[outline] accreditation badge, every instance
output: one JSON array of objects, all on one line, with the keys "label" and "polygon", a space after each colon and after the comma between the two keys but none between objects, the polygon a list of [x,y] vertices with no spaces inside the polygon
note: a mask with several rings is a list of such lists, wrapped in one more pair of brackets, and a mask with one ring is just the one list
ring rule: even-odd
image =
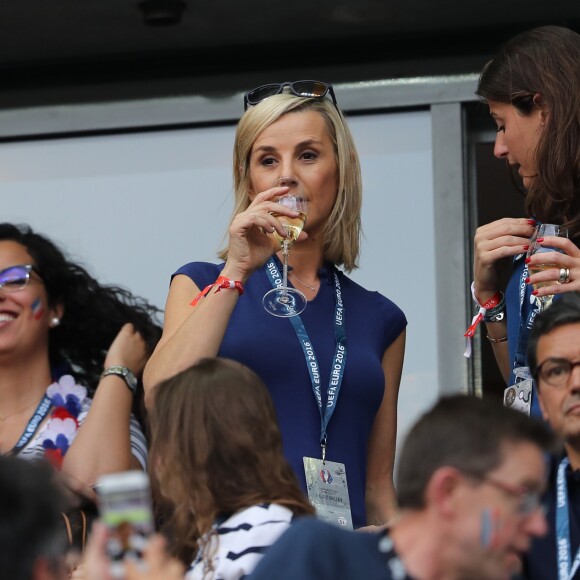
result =
[{"label": "accreditation badge", "polygon": [[506,388],[504,392],[504,405],[511,408],[522,412],[530,416],[531,408],[533,379],[525,379]]},{"label": "accreditation badge", "polygon": [[344,464],[310,457],[303,458],[309,501],[315,507],[318,518],[346,529],[353,530],[353,525],[347,483],[346,473]]}]

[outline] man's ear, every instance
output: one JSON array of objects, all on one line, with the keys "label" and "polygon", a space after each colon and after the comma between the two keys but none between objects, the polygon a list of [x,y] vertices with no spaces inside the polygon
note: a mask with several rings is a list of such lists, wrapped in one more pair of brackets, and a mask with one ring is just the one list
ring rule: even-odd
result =
[{"label": "man's ear", "polygon": [[463,482],[464,478],[463,474],[456,468],[449,466],[445,466],[436,470],[429,480],[425,494],[426,508],[436,509],[441,514],[446,515],[454,513],[456,503],[457,491]]}]

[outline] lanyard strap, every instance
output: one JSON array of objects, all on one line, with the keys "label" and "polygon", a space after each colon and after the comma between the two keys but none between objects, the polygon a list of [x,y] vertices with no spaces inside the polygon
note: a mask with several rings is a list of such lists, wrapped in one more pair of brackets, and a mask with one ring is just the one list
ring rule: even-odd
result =
[{"label": "lanyard strap", "polygon": [[529,274],[528,266],[525,264],[520,278],[519,293],[519,298],[520,322],[515,357],[513,364],[514,369],[526,366],[526,352],[529,334],[536,316],[539,312],[537,306],[532,305],[526,315],[525,302],[531,303],[536,301],[532,295],[530,287],[525,281]]},{"label": "lanyard strap", "polygon": [[556,550],[558,566],[558,580],[569,580],[573,578],[580,565],[580,547],[577,551],[572,565],[571,562],[570,530],[567,485],[565,471],[570,462],[566,456],[561,462],[558,468],[557,477],[556,518]]},{"label": "lanyard strap", "polygon": [[[334,332],[336,345],[327,393],[326,406],[323,406],[319,365],[317,357],[307,332],[299,315],[288,317],[302,348],[310,377],[312,388],[321,418],[320,440],[322,451],[322,459],[325,460],[327,440],[327,428],[336,406],[343,379],[347,353],[346,336],[344,321],[344,308],[340,283],[336,269],[333,269],[335,296]],[[273,258],[266,266],[266,271],[271,283],[274,288],[279,287],[281,278],[280,272]]]},{"label": "lanyard strap", "polygon": [[52,405],[51,399],[45,394],[28,423],[19,441],[10,452],[13,455],[17,455],[31,440],[37,431],[40,425],[47,415]]}]

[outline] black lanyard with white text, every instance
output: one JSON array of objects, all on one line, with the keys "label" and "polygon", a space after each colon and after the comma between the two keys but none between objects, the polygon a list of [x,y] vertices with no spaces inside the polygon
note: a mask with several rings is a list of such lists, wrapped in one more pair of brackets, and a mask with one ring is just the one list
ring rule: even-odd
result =
[{"label": "black lanyard with white text", "polygon": [[40,425],[47,415],[52,406],[52,400],[45,394],[27,425],[20,439],[10,452],[10,455],[17,455],[31,440],[37,431]]},{"label": "black lanyard with white text", "polygon": [[[346,333],[344,322],[344,308],[342,300],[342,293],[339,279],[336,271],[333,267],[335,294],[334,332],[336,344],[327,393],[326,406],[323,410],[319,364],[312,344],[302,321],[299,315],[293,316],[289,318],[303,351],[311,381],[313,393],[320,412],[321,420],[320,442],[322,450],[322,459],[325,460],[327,441],[327,428],[336,406],[343,379],[347,352]],[[266,266],[266,271],[273,287],[278,287],[277,280],[281,279],[280,272],[273,258]]]}]

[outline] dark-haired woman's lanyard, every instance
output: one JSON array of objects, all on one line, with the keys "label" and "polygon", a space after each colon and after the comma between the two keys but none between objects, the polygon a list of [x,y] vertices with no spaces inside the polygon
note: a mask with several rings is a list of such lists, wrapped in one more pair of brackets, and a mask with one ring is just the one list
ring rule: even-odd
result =
[{"label": "dark-haired woman's lanyard", "polygon": [[570,528],[569,515],[568,498],[566,476],[566,470],[569,464],[569,460],[566,456],[561,462],[558,468],[557,477],[556,518],[556,549],[558,573],[558,580],[571,580],[574,576],[580,565],[580,547],[577,551],[573,562],[571,562]]},{"label": "dark-haired woman's lanyard", "polygon": [[[308,457],[303,458],[309,498],[317,510],[318,517],[339,524],[344,527],[352,529],[352,519],[344,464],[326,460],[327,428],[336,406],[343,379],[347,352],[346,335],[344,323],[344,309],[339,278],[335,268],[333,269],[335,296],[334,332],[336,344],[325,405],[322,399],[320,370],[317,358],[307,332],[299,315],[288,317],[291,323],[302,348],[310,377],[313,393],[321,416],[320,442],[322,453],[322,460]],[[279,287],[281,280],[281,274],[273,258],[266,266],[266,271],[273,287]]]},{"label": "dark-haired woman's lanyard", "polygon": [[515,355],[515,359],[513,363],[513,373],[515,381],[513,386],[516,390],[516,396],[518,403],[518,408],[529,415],[533,407],[537,407],[537,402],[533,401],[533,385],[534,381],[527,363],[527,347],[529,334],[538,311],[536,306],[532,305],[526,316],[526,310],[524,307],[527,301],[532,301],[532,295],[526,291],[529,286],[525,281],[529,275],[528,265],[524,264],[519,286],[519,317],[520,321]]},{"label": "dark-haired woman's lanyard", "polygon": [[30,441],[34,436],[43,420],[46,418],[52,406],[52,400],[45,394],[28,423],[20,439],[8,454],[13,455],[17,455]]}]

